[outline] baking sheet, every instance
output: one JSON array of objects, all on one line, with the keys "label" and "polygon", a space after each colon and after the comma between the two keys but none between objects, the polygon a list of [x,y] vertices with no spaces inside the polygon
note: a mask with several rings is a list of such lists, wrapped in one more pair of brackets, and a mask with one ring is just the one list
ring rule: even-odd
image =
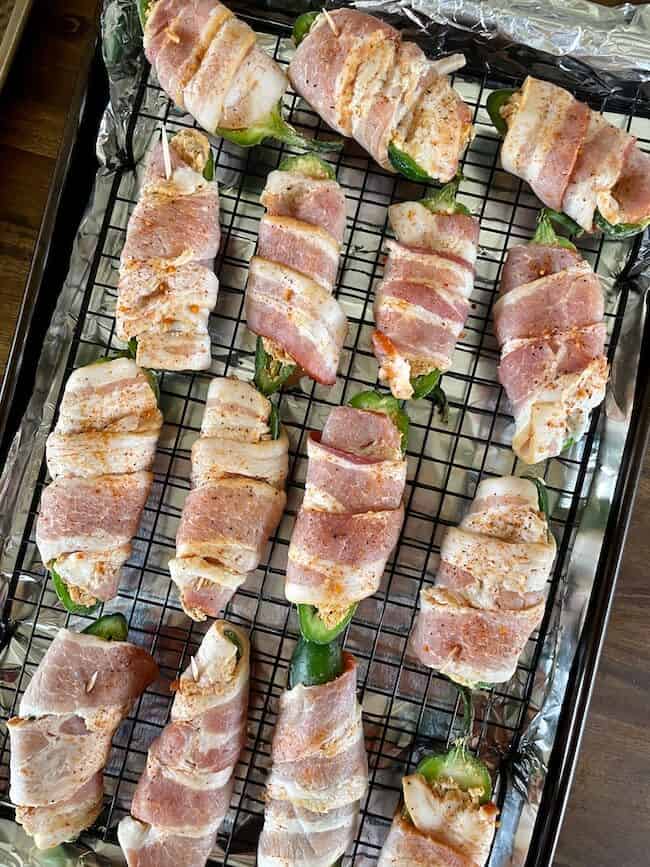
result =
[{"label": "baking sheet", "polygon": [[[480,250],[472,311],[444,385],[450,399],[450,421],[444,425],[428,401],[412,403],[406,526],[378,594],[361,604],[347,635],[347,645],[359,658],[371,786],[350,858],[356,865],[375,862],[399,796],[401,776],[415,766],[421,751],[447,743],[459,729],[461,711],[456,687],[406,656],[406,645],[420,586],[433,580],[444,528],[457,523],[483,474],[522,472],[509,447],[513,423],[496,377],[497,349],[489,317],[505,249],[531,236],[538,204],[527,188],[498,167],[498,143],[483,107],[492,82],[473,67],[454,82],[475,113],[477,136],[465,159],[461,200],[481,217]],[[111,100],[96,144],[101,163],[93,198],[79,233],[69,275],[45,342],[34,394],[0,482],[3,594],[13,633],[0,658],[0,715],[10,716],[57,628],[68,621],[46,579],[33,541],[34,521],[45,474],[41,456],[69,370],[121,346],[114,336],[117,265],[145,151],[164,121],[170,133],[192,123],[169,104],[142,60],[134,7],[119,0],[109,0],[103,12],[104,52],[111,83]],[[563,457],[538,467],[548,483],[559,556],[550,585],[547,615],[538,634],[530,640],[513,682],[477,694],[473,746],[495,771],[502,822],[489,865],[523,864],[537,813],[567,676],[583,620],[627,433],[643,321],[646,251],[637,245],[589,238],[580,247],[603,278],[613,375],[606,406],[595,414],[588,436]],[[307,381],[281,398],[280,411],[291,438],[291,471],[287,511],[262,565],[233,599],[227,615],[251,628],[254,657],[248,745],[236,772],[237,786],[215,863],[252,863],[261,823],[264,784],[278,696],[285,687],[288,663],[299,629],[283,593],[284,568],[292,523],[301,499],[306,467],[306,432],[321,428],[330,408],[376,382],[376,367],[370,348],[372,292],[382,274],[388,203],[423,196],[423,189],[380,170],[351,142],[335,164],[348,200],[348,224],[338,296],[351,322],[337,385],[328,390]],[[183,501],[189,486],[189,449],[199,430],[209,375],[164,374],[161,387],[165,423],[155,465],[156,482],[118,596],[105,610],[122,611],[129,620],[132,639],[154,650],[163,676],[144,696],[118,732],[106,776],[106,809],[79,849],[70,846],[62,856],[88,864],[88,850],[111,863],[122,863],[114,844],[116,823],[126,813],[151,740],[165,723],[170,705],[168,686],[196,647],[206,626],[191,623],[182,612],[166,570]],[[270,144],[248,153],[215,139],[216,172],[221,185],[223,246],[216,268],[222,287],[212,322],[213,362],[210,374],[251,375],[254,342],[242,319],[243,291],[261,214],[258,198],[269,170],[277,165],[285,151]],[[643,94],[624,81],[612,97],[610,120],[632,130],[648,147],[650,123],[623,111],[639,113],[647,107]],[[0,841],[19,863],[35,863],[29,842],[13,822],[0,824]],[[255,22],[265,46],[286,64],[293,49],[272,25]],[[441,49],[466,35],[428,26],[424,47]],[[287,103],[293,121],[314,131],[319,120],[290,94]],[[598,95],[599,79],[581,65],[574,85],[582,97]],[[9,743],[3,726],[0,783],[6,800]],[[517,64],[496,46],[500,75]],[[556,74],[576,77],[576,67],[562,62]]]}]

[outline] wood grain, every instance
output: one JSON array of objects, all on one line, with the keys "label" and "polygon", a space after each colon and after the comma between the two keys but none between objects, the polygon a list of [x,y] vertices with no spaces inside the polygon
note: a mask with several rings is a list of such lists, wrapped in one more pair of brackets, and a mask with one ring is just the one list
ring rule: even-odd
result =
[{"label": "wood grain", "polygon": [[[650,740],[647,733],[650,716],[650,642],[647,637],[650,620],[650,455],[646,460],[593,699],[576,776],[555,862],[558,867],[646,867],[650,862]],[[36,0],[24,37],[0,101],[0,164],[4,167],[0,191],[0,372],[5,366],[17,311],[22,295],[68,110],[84,53],[95,33],[98,0]]]},{"label": "wood grain", "polygon": [[98,0],[35,0],[22,40],[4,88],[0,94],[0,164],[3,168],[0,185],[0,272],[2,279],[0,290],[0,370],[4,370],[13,334],[13,328],[24,289],[66,120],[76,86],[81,63],[97,31]]}]

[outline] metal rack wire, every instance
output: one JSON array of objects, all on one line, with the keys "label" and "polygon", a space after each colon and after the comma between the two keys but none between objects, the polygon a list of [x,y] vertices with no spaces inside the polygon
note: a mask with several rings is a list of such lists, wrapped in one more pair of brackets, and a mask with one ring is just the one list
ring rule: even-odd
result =
[{"label": "metal rack wire", "polygon": [[[412,402],[405,526],[378,593],[361,604],[346,634],[346,646],[357,655],[370,767],[370,787],[351,855],[355,865],[375,861],[397,801],[401,776],[414,766],[422,749],[453,740],[461,707],[455,686],[409,657],[407,643],[421,586],[433,580],[444,529],[457,523],[482,476],[522,471],[510,449],[512,419],[496,374],[498,351],[491,327],[491,310],[506,249],[531,237],[538,204],[527,188],[498,168],[498,143],[484,108],[491,87],[508,82],[457,76],[454,83],[473,110],[477,136],[464,159],[461,198],[481,219],[481,241],[471,313],[444,384],[450,403],[449,422],[444,424],[429,401]],[[251,863],[259,834],[277,698],[285,687],[288,664],[299,629],[283,593],[284,568],[293,520],[302,497],[308,430],[321,428],[330,408],[348,400],[357,391],[376,386],[376,368],[370,347],[373,290],[380,278],[387,230],[386,209],[391,202],[423,197],[423,188],[386,173],[351,143],[333,161],[348,200],[348,227],[337,294],[351,322],[336,386],[329,390],[303,380],[299,387],[281,396],[280,411],[292,441],[288,508],[263,564],[238,592],[225,615],[250,628],[254,653],[247,747],[238,766],[231,812],[218,842],[224,853],[214,863]],[[166,569],[189,480],[189,447],[198,434],[209,377],[203,374],[162,374],[160,391],[165,422],[155,465],[155,482],[117,600],[106,607],[123,612],[129,621],[132,639],[152,649],[161,668],[161,680],[146,692],[118,732],[106,774],[107,806],[92,834],[114,842],[116,823],[127,811],[151,741],[166,722],[170,701],[169,686],[200,642],[205,626],[194,624],[182,613]],[[558,556],[549,587],[546,617],[528,644],[513,681],[478,695],[472,746],[488,761],[504,789],[502,770],[516,750],[525,724],[534,710],[534,682],[592,473],[598,440],[598,410],[582,443],[542,468],[550,493]],[[244,286],[262,212],[258,198],[268,172],[279,163],[284,149],[271,143],[246,153],[220,140],[215,142],[215,166],[221,183],[223,244],[217,267],[221,292],[210,324],[213,352],[212,374],[251,373],[254,344],[243,319]],[[126,168],[116,172],[67,363],[67,371],[121,346],[114,336],[117,267],[127,221],[136,200],[134,173]],[[34,531],[41,491],[48,478],[43,465],[16,560],[7,611],[33,623],[25,665],[11,684],[1,684],[2,706],[14,713],[34,668],[30,652],[32,640],[52,636],[51,625],[77,621],[61,611],[35,550]],[[164,122],[170,133],[192,123],[169,104],[146,69],[135,100],[128,141],[131,151]],[[628,291],[625,285],[606,296],[610,359],[617,347]],[[586,240],[582,251],[598,271],[607,272],[619,247],[597,237]],[[286,103],[291,121],[317,135],[323,132],[317,117],[290,94]],[[278,62],[287,63],[288,46],[284,33],[269,27],[268,41]],[[630,127],[638,113],[640,93],[622,99],[628,110],[611,118]],[[8,778],[8,739],[4,732],[0,757],[0,787]]]}]

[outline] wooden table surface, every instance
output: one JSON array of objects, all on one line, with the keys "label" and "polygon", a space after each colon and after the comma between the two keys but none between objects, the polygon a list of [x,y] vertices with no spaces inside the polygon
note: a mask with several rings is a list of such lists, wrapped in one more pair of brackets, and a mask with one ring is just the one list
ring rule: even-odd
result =
[{"label": "wooden table surface", "polygon": [[[650,643],[647,636],[650,617],[650,527],[650,455],[646,457],[634,518],[624,555],[615,602],[588,720],[577,772],[555,862],[558,867],[646,867],[650,862],[650,745],[647,720],[650,716]],[[65,121],[77,81],[79,67],[95,30],[96,0],[35,0],[25,34],[0,100],[0,162],[3,170],[0,185],[0,371],[4,366],[44,207]]]}]

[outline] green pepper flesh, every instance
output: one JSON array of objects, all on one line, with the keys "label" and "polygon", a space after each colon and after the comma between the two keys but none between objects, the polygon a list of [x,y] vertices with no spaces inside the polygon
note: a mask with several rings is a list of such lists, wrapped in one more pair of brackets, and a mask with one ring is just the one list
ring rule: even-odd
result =
[{"label": "green pepper flesh", "polygon": [[225,629],[224,631],[224,635],[231,643],[235,645],[237,653],[236,656],[236,660],[238,663],[242,656],[242,646],[239,638],[233,630]]},{"label": "green pepper flesh", "polygon": [[99,608],[101,603],[98,602],[91,606],[84,606],[74,602],[71,597],[65,582],[57,572],[53,562],[49,567],[49,571],[56,594],[59,600],[67,611],[74,614],[93,615]]},{"label": "green pepper flesh", "polygon": [[430,196],[420,201],[421,204],[433,213],[450,214],[459,214],[471,216],[470,210],[463,204],[457,201],[456,198],[460,182],[463,178],[463,174],[459,172],[453,180],[446,184]]},{"label": "green pepper flesh", "polygon": [[500,111],[503,106],[507,104],[511,98],[517,91],[513,89],[499,89],[492,92],[488,98],[486,104],[486,108],[489,116],[494,126],[501,135],[505,136],[508,131],[508,126]]},{"label": "green pepper flesh", "polygon": [[488,770],[484,763],[474,756],[470,754],[461,746],[453,748],[445,754],[435,754],[425,757],[417,767],[416,772],[422,775],[430,783],[450,779],[463,791],[467,791],[471,789],[481,790],[480,803],[485,805],[492,797],[492,781]]},{"label": "green pepper flesh", "polygon": [[421,183],[428,183],[435,180],[411,157],[392,143],[388,145],[388,156],[391,164],[396,171],[401,174],[409,180]]},{"label": "green pepper flesh", "polygon": [[124,616],[120,613],[115,613],[102,616],[87,627],[82,630],[82,634],[87,634],[95,636],[107,641],[125,641],[128,634],[128,624]]},{"label": "green pepper flesh", "polygon": [[296,47],[300,44],[309,33],[316,19],[320,13],[316,11],[307,12],[299,16],[295,21],[292,32],[292,38]]},{"label": "green pepper flesh", "polygon": [[358,605],[354,603],[347,611],[340,621],[333,627],[327,627],[321,619],[316,608],[312,605],[302,604],[297,605],[301,635],[307,641],[322,645],[329,644],[344,630],[352,618]]},{"label": "green pepper flesh", "polygon": [[291,146],[304,149],[308,151],[317,151],[328,152],[341,150],[344,143],[340,140],[332,140],[328,141],[308,138],[303,136],[282,117],[282,101],[280,100],[272,110],[266,119],[253,126],[235,130],[218,127],[214,130],[215,134],[244,148],[252,147],[261,143],[266,139],[272,138]]},{"label": "green pepper flesh", "polygon": [[214,156],[211,148],[209,149],[209,155],[203,170],[203,177],[209,182],[213,181],[214,177]]},{"label": "green pepper flesh", "polygon": [[317,155],[312,153],[298,155],[285,157],[278,166],[278,170],[283,171],[293,171],[298,172],[315,179],[332,180],[336,180],[336,175],[333,167]]},{"label": "green pepper flesh", "polygon": [[612,224],[603,217],[598,209],[595,214],[594,220],[595,226],[608,236],[618,240],[622,240],[630,238],[644,231],[647,226],[650,225],[650,218],[637,223],[626,223]]},{"label": "green pepper flesh", "polygon": [[258,336],[256,344],[255,367],[254,383],[258,390],[267,397],[279,390],[286,381],[295,373],[297,365],[283,363],[276,360],[264,349],[263,339]]},{"label": "green pepper flesh", "polygon": [[411,399],[415,400],[424,398],[435,389],[438,384],[442,374],[440,370],[436,368],[428,373],[416,377],[411,380],[411,386],[413,389],[413,394]]},{"label": "green pepper flesh", "polygon": [[343,672],[343,658],[341,648],[336,641],[326,644],[319,644],[300,638],[293,653],[290,665],[289,682],[291,689],[300,684],[307,687],[325,684],[337,678]]}]

